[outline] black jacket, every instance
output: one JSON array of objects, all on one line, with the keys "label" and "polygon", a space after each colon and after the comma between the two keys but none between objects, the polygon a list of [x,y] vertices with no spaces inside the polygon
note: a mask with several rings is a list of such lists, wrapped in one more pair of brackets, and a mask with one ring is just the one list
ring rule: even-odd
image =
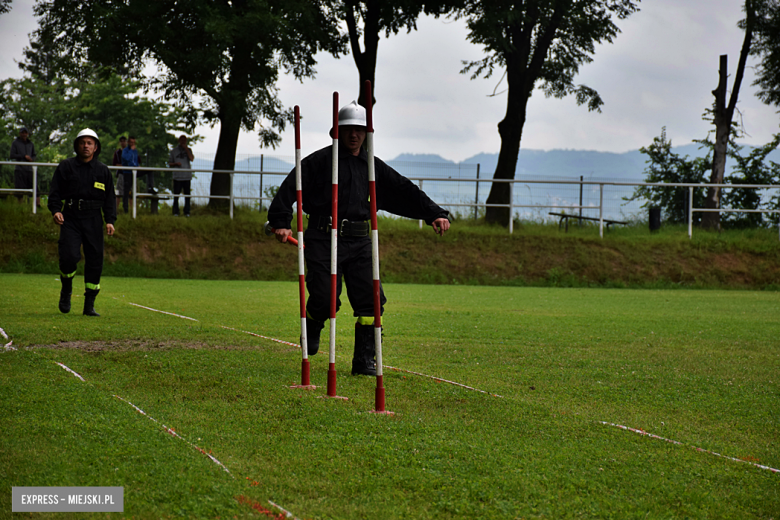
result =
[{"label": "black jacket", "polygon": [[[377,199],[377,209],[412,219],[423,219],[429,224],[439,218],[448,218],[448,212],[436,204],[416,185],[379,159],[375,157],[375,172]],[[338,167],[339,171],[338,203],[338,220],[366,221],[370,219],[370,209],[367,152],[362,148],[358,156],[353,155],[339,143]],[[313,153],[302,160],[301,167],[303,211],[307,214],[327,217],[331,215],[332,171],[332,147],[328,146]],[[294,205],[296,201],[295,169],[293,170],[282,183],[269,209],[268,218],[271,226],[278,229],[290,229]]]},{"label": "black jacket", "polygon": [[[74,157],[61,162],[56,169],[52,180],[48,203],[48,209],[54,214],[58,212],[80,216],[90,216],[102,208],[104,220],[108,224],[114,224],[117,218],[116,209],[116,201],[113,180],[109,170],[104,164],[95,159],[85,163]],[[63,203],[69,200],[102,201],[102,207],[83,211],[78,211],[66,205],[63,209]]]}]

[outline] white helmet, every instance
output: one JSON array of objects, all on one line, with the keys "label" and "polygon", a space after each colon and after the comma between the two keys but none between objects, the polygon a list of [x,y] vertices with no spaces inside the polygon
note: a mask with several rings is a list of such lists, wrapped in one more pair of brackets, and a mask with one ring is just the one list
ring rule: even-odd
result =
[{"label": "white helmet", "polygon": [[352,101],[351,103],[343,107],[339,110],[338,117],[339,121],[338,126],[360,126],[367,127],[366,110],[363,106],[358,105],[356,101]]},{"label": "white helmet", "polygon": [[87,136],[91,137],[95,140],[97,144],[97,148],[95,154],[95,156],[99,154],[101,150],[101,146],[100,141],[96,133],[92,129],[86,128],[79,132],[74,142],[74,151],[76,151],[76,144],[81,137]]}]

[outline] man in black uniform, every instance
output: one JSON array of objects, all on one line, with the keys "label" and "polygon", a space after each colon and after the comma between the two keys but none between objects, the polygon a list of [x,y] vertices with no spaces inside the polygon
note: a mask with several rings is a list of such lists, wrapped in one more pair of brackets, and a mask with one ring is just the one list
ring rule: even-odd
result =
[{"label": "man in black uniform", "polygon": [[101,147],[96,133],[90,129],[83,129],[74,141],[74,149],[77,156],[61,162],[54,173],[49,196],[48,207],[53,214],[54,222],[60,226],[60,236],[58,244],[60,275],[62,286],[58,308],[63,314],[70,311],[73,280],[81,256],[80,249],[83,244],[85,260],[85,297],[83,314],[89,316],[99,316],[94,309],[94,303],[99,290],[103,264],[103,240],[102,223],[105,218],[107,235],[113,236],[116,217],[116,202],[112,177],[107,167],[96,159]]},{"label": "man in black uniform", "polygon": [[[345,282],[348,296],[356,318],[355,345],[352,363],[352,374],[376,375],[375,358],[372,255],[370,232],[370,209],[367,152],[362,148],[366,135],[366,111],[354,101],[339,110],[338,191],[337,307],[340,307],[341,277]],[[309,355],[315,355],[319,348],[320,333],[330,315],[330,274],[331,240],[330,229],[332,173],[332,147],[328,146],[306,157],[301,165],[303,210],[308,214],[309,223],[304,235],[307,272],[306,283],[309,294],[306,323]],[[377,209],[414,219],[424,219],[440,236],[449,228],[448,212],[437,205],[414,184],[379,159],[375,158]],[[269,225],[274,228],[277,240],[284,243],[291,235],[292,206],[296,199],[295,173],[294,169],[280,187],[269,209]],[[386,299],[380,286],[382,313]]]}]

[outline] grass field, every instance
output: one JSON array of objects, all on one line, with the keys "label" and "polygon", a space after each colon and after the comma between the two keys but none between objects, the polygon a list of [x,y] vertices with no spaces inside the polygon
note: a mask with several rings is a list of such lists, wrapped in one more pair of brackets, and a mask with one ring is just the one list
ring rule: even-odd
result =
[{"label": "grass field", "polygon": [[[64,316],[56,310],[59,287],[56,275],[0,275],[0,325],[18,350],[0,351],[0,517],[12,518],[11,486],[124,486],[125,514],[28,514],[34,518],[258,518],[280,513],[269,500],[300,518],[376,519],[415,518],[780,518],[780,475],[754,464],[780,468],[780,293],[774,292],[388,285],[384,343],[384,364],[472,386],[483,393],[405,372],[385,370],[388,416],[372,415],[375,379],[349,376],[353,320],[347,304],[339,314],[337,345],[338,393],[348,401],[323,399],[328,357],[323,352],[312,358],[313,391],[289,389],[300,378],[300,351],[294,347],[225,328],[233,328],[295,343],[299,334],[296,285],[283,282],[223,281],[105,278],[96,305],[101,319],[80,316],[81,297],[74,297],[74,312]],[[640,429],[684,444],[678,445],[603,424],[602,421]],[[131,303],[194,318],[189,320],[144,309]],[[155,423],[115,396],[127,400],[160,422]],[[55,363],[59,362],[82,375],[84,383]],[[190,445],[212,454],[230,473]],[[733,461],[692,447],[744,460]],[[174,429],[182,440],[167,433],[161,425]]]}]

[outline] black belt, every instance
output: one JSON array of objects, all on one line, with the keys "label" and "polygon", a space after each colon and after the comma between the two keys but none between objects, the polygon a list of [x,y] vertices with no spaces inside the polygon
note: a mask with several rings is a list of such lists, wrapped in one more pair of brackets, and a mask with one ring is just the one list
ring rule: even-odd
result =
[{"label": "black belt", "polygon": [[[370,229],[370,225],[368,221],[351,221],[344,219],[339,224],[338,235],[344,237],[365,237],[369,235]],[[317,230],[326,233],[332,229],[331,224],[331,217],[311,215],[308,217],[309,221],[308,228]]]},{"label": "black belt", "polygon": [[71,210],[84,211],[100,209],[104,206],[104,201],[91,200],[77,199],[69,199],[64,201],[65,207]]}]

